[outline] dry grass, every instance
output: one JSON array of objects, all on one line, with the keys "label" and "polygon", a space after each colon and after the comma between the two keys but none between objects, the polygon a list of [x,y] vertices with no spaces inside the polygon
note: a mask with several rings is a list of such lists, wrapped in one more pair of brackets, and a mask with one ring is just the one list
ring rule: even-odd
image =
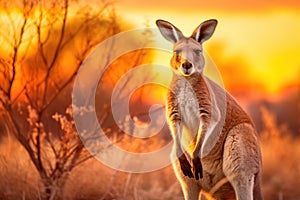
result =
[{"label": "dry grass", "polygon": [[300,139],[293,137],[285,125],[277,125],[275,117],[264,108],[262,110],[264,126],[264,129],[261,134],[261,147],[263,159],[263,190],[264,194],[266,200],[283,199],[295,199],[299,200],[300,198]]},{"label": "dry grass", "polygon": [[[154,199],[164,199],[168,200],[178,199],[182,199],[182,195],[180,187],[170,166],[155,172],[140,174],[131,174],[117,171],[105,166],[95,159],[90,159],[79,167],[74,169],[70,175],[63,192],[63,199],[70,200],[81,200],[86,199],[90,200],[109,199]],[[43,188],[37,173],[26,152],[16,141],[10,142],[5,138],[0,146],[0,199],[38,199]]]},{"label": "dry grass", "polygon": [[[71,173],[64,189],[64,199],[69,200],[82,200],[86,199],[93,200],[115,199],[120,200],[126,199],[143,200],[158,200],[162,199],[166,200],[183,199],[181,189],[170,166],[155,172],[142,174],[131,174],[115,171],[103,165],[95,159],[91,159],[77,168]],[[283,199],[293,200],[300,199],[300,191],[299,187],[300,183],[300,138],[293,138],[285,126],[276,124],[276,121],[272,115],[264,109],[262,109],[263,115],[264,129],[261,134],[261,146],[263,157],[263,192],[266,200]],[[6,138],[0,146],[0,199],[39,199],[39,195],[42,188],[39,178],[26,153],[16,142],[9,142]]]},{"label": "dry grass", "polygon": [[26,152],[18,143],[14,142],[10,139],[5,138],[0,146],[0,199],[12,200],[19,199],[35,199],[39,198],[41,185],[37,177],[37,174]]},{"label": "dry grass", "polygon": [[155,172],[140,174],[134,174],[117,171],[105,166],[96,160],[95,159],[91,159],[76,169],[70,177],[65,189],[65,199],[96,199],[112,199],[125,200],[132,199],[139,200],[150,199],[154,200],[165,199],[165,200],[182,199],[182,193],[171,166],[165,168]]}]

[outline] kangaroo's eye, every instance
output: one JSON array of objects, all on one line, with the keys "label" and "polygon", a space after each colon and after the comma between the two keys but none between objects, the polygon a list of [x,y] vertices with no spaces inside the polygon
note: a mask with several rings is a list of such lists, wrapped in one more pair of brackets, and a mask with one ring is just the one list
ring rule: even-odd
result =
[{"label": "kangaroo's eye", "polygon": [[194,50],[194,51],[196,55],[201,55],[199,54],[203,51],[199,50]]},{"label": "kangaroo's eye", "polygon": [[181,51],[179,50],[174,50],[174,53],[177,55],[179,55]]}]

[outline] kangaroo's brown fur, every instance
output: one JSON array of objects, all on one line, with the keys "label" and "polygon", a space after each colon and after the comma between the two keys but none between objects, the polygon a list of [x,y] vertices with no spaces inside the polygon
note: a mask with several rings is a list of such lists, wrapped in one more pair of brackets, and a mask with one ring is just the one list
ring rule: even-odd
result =
[{"label": "kangaroo's brown fur", "polygon": [[[204,75],[203,76],[204,58],[202,54],[202,43],[211,37],[216,25],[216,20],[209,20],[204,22],[198,26],[191,37],[187,38],[174,26],[168,22],[158,19],[157,24],[163,36],[168,40],[174,43],[174,54],[171,60],[171,66],[174,72],[168,95],[167,104],[167,117],[174,141],[174,148],[171,156],[175,161],[173,165],[176,175],[182,186],[184,194],[186,200],[198,200],[201,189],[210,192],[217,199],[260,200],[262,197],[260,186],[261,174],[261,154],[256,132],[253,124],[250,118],[229,93]],[[222,180],[229,180],[218,188],[214,187]]]}]

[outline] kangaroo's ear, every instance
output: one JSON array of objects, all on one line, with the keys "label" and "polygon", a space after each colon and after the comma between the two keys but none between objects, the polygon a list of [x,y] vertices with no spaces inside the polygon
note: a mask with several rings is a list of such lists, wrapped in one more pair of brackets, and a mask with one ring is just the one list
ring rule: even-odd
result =
[{"label": "kangaroo's ear", "polygon": [[194,31],[191,37],[195,39],[197,41],[201,43],[202,43],[209,39],[212,35],[213,34],[217,24],[217,20],[213,19],[211,19],[206,21],[205,21],[198,26]]},{"label": "kangaroo's ear", "polygon": [[166,39],[171,42],[175,43],[180,40],[183,36],[182,32],[180,30],[170,23],[166,21],[162,20],[157,20],[156,23],[161,33],[164,37]]}]

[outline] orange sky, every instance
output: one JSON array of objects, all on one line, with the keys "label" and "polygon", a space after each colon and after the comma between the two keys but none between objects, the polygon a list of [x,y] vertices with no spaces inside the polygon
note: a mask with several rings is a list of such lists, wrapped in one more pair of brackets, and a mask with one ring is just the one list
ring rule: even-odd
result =
[{"label": "orange sky", "polygon": [[276,8],[295,8],[295,9],[300,7],[300,2],[297,0],[266,0],[262,1],[244,0],[242,2],[238,0],[229,0],[225,1],[221,0],[201,1],[197,0],[189,0],[185,1],[179,0],[163,0],[165,1],[157,0],[146,1],[136,0],[120,0],[116,2],[122,6],[120,7],[134,8],[132,7],[139,8],[143,8],[148,10],[153,9],[160,9],[177,10],[182,9],[180,10],[186,9],[193,10],[197,9],[201,11],[209,9],[210,10],[236,10],[240,11],[249,10],[251,11],[256,10],[260,10]]},{"label": "orange sky", "polygon": [[[187,37],[204,19],[215,18],[220,22],[213,36],[205,45],[206,50],[221,72],[226,86],[231,91],[236,87],[243,89],[249,87],[259,90],[261,93],[265,92],[267,96],[282,94],[284,90],[292,85],[300,84],[300,11],[300,0],[278,1],[275,0],[257,1],[256,2],[248,0],[242,2],[235,0],[224,1],[220,0],[207,1],[189,0],[185,1],[173,0],[162,1],[156,0],[147,1],[133,0],[120,0],[115,3],[117,15],[124,20],[128,20],[130,24],[134,24],[138,28],[144,28],[146,20],[150,27],[156,28],[155,24],[155,20],[160,19],[165,19],[175,24]],[[162,57],[156,57],[156,59],[162,59],[165,65],[169,65],[170,54],[167,54]],[[0,13],[0,21],[4,23],[10,23],[3,13]],[[14,16],[14,23],[18,23],[20,15],[16,12]],[[0,52],[5,50],[5,42],[0,38],[2,48]],[[6,29],[6,35],[12,30]],[[96,0],[89,0],[90,4]],[[27,38],[31,38],[29,34]]]},{"label": "orange sky", "polygon": [[[285,1],[258,1],[254,2],[249,0],[241,2],[236,0],[224,1],[220,0],[208,1],[185,1],[173,0],[162,1],[156,0],[147,1],[131,0],[117,1],[116,9],[120,16],[136,24],[136,27],[143,27],[146,19],[151,27],[155,27],[155,20],[160,18],[168,20],[176,25],[187,36],[191,34],[195,27],[205,19],[214,18],[218,19],[219,23],[214,36],[205,45],[208,52],[216,62],[221,61],[221,64],[228,62],[237,64],[237,67],[245,68],[247,70],[237,70],[237,72],[246,72],[248,77],[247,81],[253,81],[252,85],[257,85],[270,95],[276,95],[284,90],[287,86],[299,84],[300,76],[300,5],[300,1],[295,0]],[[226,80],[225,85],[233,85],[227,82],[234,81],[234,76],[232,79],[228,78],[228,74],[223,74]],[[217,46],[222,46],[221,53],[213,49]]]}]

